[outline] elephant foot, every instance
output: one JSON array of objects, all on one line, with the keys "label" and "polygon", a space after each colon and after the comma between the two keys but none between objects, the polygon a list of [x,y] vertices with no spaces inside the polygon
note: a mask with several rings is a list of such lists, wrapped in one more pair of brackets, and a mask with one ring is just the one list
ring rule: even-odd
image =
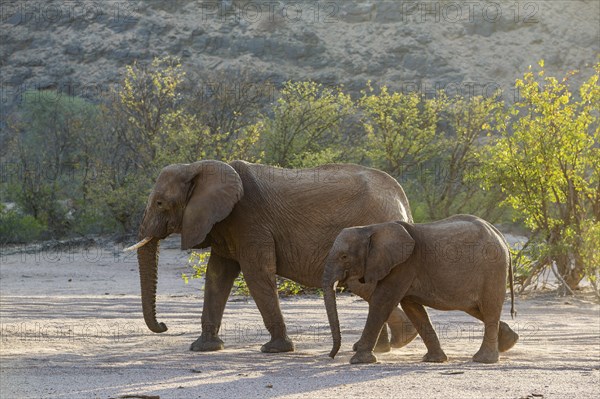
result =
[{"label": "elephant foot", "polygon": [[[373,350],[374,352],[379,353],[384,353],[389,352],[391,351],[391,347],[390,343],[386,342],[381,342],[379,340]],[[352,350],[355,352],[358,350],[358,342],[357,342],[353,344]]]},{"label": "elephant foot", "polygon": [[506,323],[501,321],[499,330],[498,335],[498,348],[499,352],[503,352],[507,351],[513,347],[517,342],[520,336],[510,328]]},{"label": "elephant foot", "polygon": [[394,334],[394,330],[392,330],[392,337],[390,342],[391,348],[400,348],[405,346],[413,340],[418,334],[417,330],[411,325],[413,324],[407,325],[405,324],[404,328],[400,334]]},{"label": "elephant foot", "polygon": [[440,351],[432,352],[427,352],[422,359],[423,362],[427,362],[440,363],[446,362],[448,359],[447,355],[440,349]]},{"label": "elephant foot", "polygon": [[352,364],[373,363],[377,362],[377,359],[373,352],[369,351],[359,351],[361,352],[357,352],[350,360],[351,365]]},{"label": "elephant foot", "polygon": [[391,338],[390,343],[393,348],[401,348],[409,343],[419,334],[405,313],[396,307],[391,313],[387,321],[391,332]]},{"label": "elephant foot", "polygon": [[[378,339],[373,351],[377,353],[385,353],[391,351],[391,347],[388,335],[387,326],[384,325]],[[353,351],[357,352],[358,345],[357,341],[353,346]]]},{"label": "elephant foot", "polygon": [[391,347],[390,343],[386,341],[387,342],[377,342],[377,343],[374,348],[373,351],[377,353],[384,353],[389,352],[391,351]]},{"label": "elephant foot", "polygon": [[224,348],[224,342],[217,336],[206,337],[202,335],[195,341],[191,344],[190,349],[192,351],[198,351],[203,352],[223,350]]},{"label": "elephant foot", "polygon": [[490,364],[493,363],[497,363],[499,358],[499,355],[497,351],[485,350],[480,349],[473,357],[474,362]]},{"label": "elephant foot", "polygon": [[283,338],[273,339],[261,347],[261,352],[266,353],[272,353],[291,352],[295,350],[293,342],[287,337]]}]

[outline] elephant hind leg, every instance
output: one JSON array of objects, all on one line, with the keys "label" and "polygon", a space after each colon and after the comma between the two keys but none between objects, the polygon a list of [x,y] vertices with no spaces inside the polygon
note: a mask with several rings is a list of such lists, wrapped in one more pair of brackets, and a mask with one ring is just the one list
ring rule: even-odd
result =
[{"label": "elephant hind leg", "polygon": [[499,352],[505,352],[512,348],[517,342],[519,338],[519,335],[509,327],[507,323],[500,321],[500,325],[498,337],[498,348]]},{"label": "elephant hind leg", "polygon": [[473,361],[481,363],[497,363],[499,356],[498,348],[499,326],[499,320],[502,307],[495,304],[483,304],[479,309],[484,325],[484,337],[480,349],[473,357]]},{"label": "elephant hind leg", "polygon": [[[389,352],[393,348],[401,348],[409,343],[419,334],[404,312],[397,307],[395,307],[381,331],[376,345],[373,352],[380,353]],[[391,333],[391,340],[389,336],[387,326],[389,325]],[[353,347],[353,350],[356,351],[356,342]]]},{"label": "elephant hind leg", "polygon": [[387,322],[391,331],[391,335],[390,344],[392,348],[401,348],[409,343],[419,334],[409,319],[403,311],[396,307],[390,315]]},{"label": "elephant hind leg", "polygon": [[[505,352],[512,348],[517,342],[519,338],[519,335],[509,327],[507,323],[501,321],[499,322],[498,341],[498,352]],[[467,311],[467,313],[476,318],[483,321],[483,316],[478,308],[471,310]]]}]

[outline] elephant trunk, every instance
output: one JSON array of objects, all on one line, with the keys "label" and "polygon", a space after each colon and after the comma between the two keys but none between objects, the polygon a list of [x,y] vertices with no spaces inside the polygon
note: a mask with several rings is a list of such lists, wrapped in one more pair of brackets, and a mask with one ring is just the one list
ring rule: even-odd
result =
[{"label": "elephant trunk", "polygon": [[326,267],[326,271],[323,277],[323,291],[325,304],[329,323],[333,340],[333,346],[329,356],[333,359],[338,352],[341,345],[341,335],[338,315],[336,301],[335,290],[340,279],[339,276],[333,275],[336,273],[326,272],[330,268]]},{"label": "elephant trunk", "polygon": [[332,359],[337,354],[341,346],[341,335],[339,321],[336,304],[335,291],[333,286],[324,288],[324,298],[329,322],[333,340],[333,346],[329,355]]},{"label": "elephant trunk", "polygon": [[159,250],[159,239],[154,237],[143,246],[137,249],[137,253],[139,268],[141,285],[142,303],[143,313],[144,319],[149,329],[156,333],[161,333],[167,331],[167,326],[163,323],[159,323],[156,319],[156,302],[157,274]]}]

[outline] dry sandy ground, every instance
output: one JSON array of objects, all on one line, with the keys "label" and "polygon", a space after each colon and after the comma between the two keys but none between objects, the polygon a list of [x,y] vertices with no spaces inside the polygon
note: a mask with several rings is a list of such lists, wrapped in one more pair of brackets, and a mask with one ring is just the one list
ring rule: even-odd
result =
[{"label": "dry sandy ground", "polygon": [[0,398],[100,398],[140,397],[181,398],[240,398],[263,397],[298,398],[316,397],[425,398],[437,397],[452,398],[597,398],[600,394],[600,307],[588,298],[564,298],[552,293],[517,299],[518,318],[511,322],[506,303],[504,316],[522,339],[494,365],[475,364],[470,360],[480,344],[482,324],[459,312],[429,312],[450,360],[444,364],[426,364],[419,361],[425,349],[419,337],[406,347],[378,356],[379,364],[350,366],[351,344],[357,340],[366,316],[366,304],[351,295],[340,295],[338,300],[343,336],[342,349],[334,361],[328,357],[331,341],[322,299],[314,296],[283,299],[281,304],[291,336],[296,342],[297,352],[285,354],[261,354],[259,348],[268,338],[257,309],[251,300],[233,297],[227,305],[223,328],[227,349],[216,353],[193,353],[187,349],[199,332],[202,300],[201,281],[195,280],[186,286],[179,276],[186,271],[187,254],[176,249],[178,241],[171,241],[162,252],[159,285],[158,318],[170,327],[165,334],[152,334],[142,320],[135,256],[121,254],[119,247],[65,248],[61,250],[37,250],[30,253],[12,253],[4,248],[1,260],[1,349]]}]

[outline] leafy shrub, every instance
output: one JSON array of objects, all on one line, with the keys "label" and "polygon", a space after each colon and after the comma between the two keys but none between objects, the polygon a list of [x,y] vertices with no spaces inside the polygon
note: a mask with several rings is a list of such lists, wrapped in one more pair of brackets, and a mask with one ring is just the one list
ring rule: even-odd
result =
[{"label": "leafy shrub", "polygon": [[322,293],[322,290],[317,288],[308,288],[291,280],[283,278],[278,277],[277,282],[278,290],[280,296],[291,296],[305,294],[317,294]]},{"label": "leafy shrub", "polygon": [[46,229],[44,225],[32,216],[24,214],[16,210],[6,210],[5,207],[0,204],[0,242],[5,243],[24,243],[37,240]]},{"label": "leafy shrub", "polygon": [[[192,251],[188,260],[188,264],[194,272],[189,276],[183,272],[182,279],[188,284],[190,278],[194,279],[206,277],[207,265],[210,255],[210,251],[200,252]],[[290,280],[278,277],[277,283],[279,294],[283,296],[290,296],[310,292],[316,292],[318,291],[313,289],[309,290],[296,282]],[[234,280],[233,289],[234,294],[245,296],[250,296],[250,291],[241,272],[240,275]]]},{"label": "leafy shrub", "polygon": [[499,190],[482,190],[473,172],[479,167],[477,155],[486,134],[495,130],[498,114],[503,114],[503,103],[494,97],[450,98],[440,91],[435,98],[428,98],[420,93],[391,92],[385,85],[377,90],[369,84],[358,101],[358,106],[363,116],[361,122],[367,134],[363,149],[367,162],[387,172],[401,181],[412,204],[419,204],[414,208],[415,220],[422,221],[435,220],[458,213],[473,213],[488,219],[494,219],[500,216],[496,205],[499,200]]},{"label": "leafy shrub", "polygon": [[589,280],[594,289],[596,297],[600,299],[600,222],[588,220],[584,223],[583,228],[582,241],[581,250],[583,254],[584,266],[584,271],[588,280]]},{"label": "leafy shrub", "polygon": [[440,100],[436,99],[427,99],[419,93],[413,93],[390,92],[385,85],[376,91],[369,83],[367,89],[363,92],[358,104],[364,116],[361,122],[367,134],[367,139],[365,145],[365,154],[374,166],[386,171],[396,177],[401,178],[403,174],[410,174],[418,165],[437,154],[441,149],[441,144],[436,138],[436,130],[441,110],[444,105],[445,97]]},{"label": "leafy shrub", "polygon": [[548,246],[541,240],[537,239],[536,237],[532,237],[522,248],[511,248],[512,263],[514,271],[514,280],[515,284],[521,287],[521,291],[538,281],[539,277],[542,273],[549,262],[548,258],[549,250]]},{"label": "leafy shrub", "polygon": [[574,289],[586,274],[593,280],[592,272],[600,266],[589,262],[590,254],[586,253],[586,233],[592,234],[590,240],[595,240],[594,226],[600,221],[600,133],[598,109],[600,109],[600,64],[596,64],[596,72],[580,87],[577,101],[568,82],[568,76],[561,80],[546,76],[540,61],[540,71],[536,73],[530,68],[515,84],[520,90],[521,99],[512,106],[501,127],[499,137],[494,137],[483,156],[482,178],[486,187],[500,187],[505,194],[505,204],[514,209],[515,213],[538,238],[548,246],[548,255],[537,260],[543,260],[546,266],[557,265],[560,274],[570,289]]},{"label": "leafy shrub", "polygon": [[265,116],[259,123],[263,131],[263,139],[261,143],[264,149],[266,162],[277,166],[294,168],[309,167],[341,160],[351,147],[346,145],[348,137],[344,135],[342,129],[345,119],[352,114],[354,107],[352,99],[339,88],[329,88],[315,82],[287,82],[282,89],[279,97],[273,107],[271,117]]},{"label": "leafy shrub", "polygon": [[[196,279],[204,278],[206,275],[208,260],[210,256],[210,251],[198,252],[192,251],[188,259],[188,264],[193,271],[190,277],[186,273],[182,273],[182,278],[187,285],[189,278]],[[248,287],[243,277],[241,273],[234,281],[232,293],[244,296],[248,296],[250,295]]]},{"label": "leafy shrub", "polygon": [[51,235],[55,237],[63,236],[69,232],[70,226],[65,217],[67,210],[63,203],[68,199],[79,200],[85,195],[84,176],[90,171],[90,159],[92,152],[96,150],[93,143],[95,139],[94,131],[97,125],[99,115],[97,106],[81,98],[69,96],[52,90],[41,91],[29,90],[23,94],[23,102],[18,115],[11,117],[7,128],[13,133],[14,138],[10,143],[10,163],[16,165],[14,172],[19,183],[14,195],[17,202],[24,212],[31,215],[47,227]]}]

